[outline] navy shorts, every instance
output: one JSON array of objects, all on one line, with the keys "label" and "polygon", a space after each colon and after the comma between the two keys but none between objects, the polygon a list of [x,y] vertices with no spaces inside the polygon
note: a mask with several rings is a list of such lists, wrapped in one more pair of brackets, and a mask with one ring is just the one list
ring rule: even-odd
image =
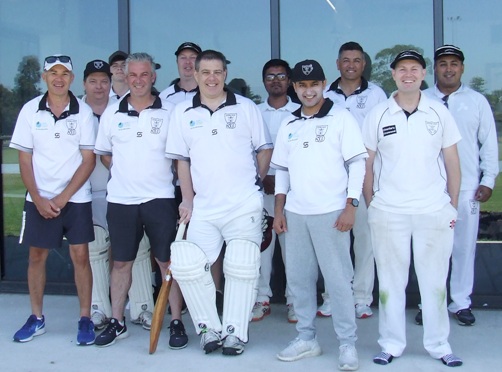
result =
[{"label": "navy shorts", "polygon": [[33,202],[26,201],[24,211],[24,226],[21,235],[21,242],[33,247],[44,248],[58,248],[62,246],[63,236],[65,236],[71,245],[84,244],[94,240],[94,232],[92,218],[92,209],[91,202],[83,203],[78,203],[68,202],[61,212],[59,216],[51,219],[47,219],[41,216]]},{"label": "navy shorts", "polygon": [[136,257],[139,248],[139,244],[145,232],[148,237],[155,258],[162,262],[167,262],[170,258],[170,243],[175,240],[177,219],[177,210],[175,200],[173,199],[163,198],[165,199],[156,199],[137,205],[127,205],[108,202],[107,219],[112,249],[112,256],[113,260],[122,262],[133,261]]}]

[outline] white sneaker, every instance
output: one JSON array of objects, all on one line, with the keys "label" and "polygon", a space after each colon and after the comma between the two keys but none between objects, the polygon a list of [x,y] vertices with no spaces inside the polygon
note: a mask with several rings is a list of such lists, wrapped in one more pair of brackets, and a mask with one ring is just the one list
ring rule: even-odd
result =
[{"label": "white sneaker", "polygon": [[130,321],[135,324],[140,324],[146,330],[150,330],[151,328],[152,319],[153,315],[150,311],[142,311],[137,319],[133,320]]},{"label": "white sneaker", "polygon": [[98,330],[104,329],[108,321],[106,315],[101,310],[97,309],[96,310],[92,310],[91,317],[91,319],[94,324],[95,329]]},{"label": "white sneaker", "polygon": [[288,322],[291,323],[297,323],[298,321],[298,319],[297,319],[293,304],[291,303],[292,304],[287,304],[288,312],[287,311]]},{"label": "white sneaker", "polygon": [[352,371],[357,370],[359,366],[358,361],[358,355],[355,346],[350,344],[344,344],[339,347],[340,354],[339,352],[339,361],[338,368],[343,371]]},{"label": "white sneaker", "polygon": [[322,351],[318,343],[316,338],[308,341],[301,340],[300,338],[296,338],[289,343],[288,347],[287,347],[279,353],[277,354],[277,358],[282,361],[295,361],[304,358],[308,357],[312,357],[321,355]]},{"label": "white sneaker", "polygon": [[327,292],[323,293],[322,292],[323,303],[322,305],[318,307],[317,314],[317,316],[324,317],[328,317],[332,316],[329,294]]},{"label": "white sneaker", "polygon": [[204,350],[206,354],[210,353],[214,351],[222,346],[221,334],[212,329],[205,329],[201,334],[200,346]]},{"label": "white sneaker", "polygon": [[244,342],[243,342],[237,337],[232,335],[228,335],[225,339],[225,340],[222,347],[222,354],[225,355],[233,355],[233,356],[242,354],[244,351]]},{"label": "white sneaker", "polygon": [[252,317],[251,321],[259,321],[263,319],[263,318],[271,313],[270,305],[269,302],[256,302],[254,305],[252,312]]},{"label": "white sneaker", "polygon": [[368,305],[364,304],[356,304],[355,307],[356,318],[363,319],[371,317],[373,314],[371,309]]}]

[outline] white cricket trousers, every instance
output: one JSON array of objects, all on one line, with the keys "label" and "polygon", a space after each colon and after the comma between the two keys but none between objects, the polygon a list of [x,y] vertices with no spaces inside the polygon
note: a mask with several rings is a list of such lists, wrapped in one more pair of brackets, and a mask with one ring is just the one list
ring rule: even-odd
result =
[{"label": "white cricket trousers", "polygon": [[448,203],[438,211],[424,214],[399,214],[387,212],[370,206],[368,210],[368,217],[379,282],[379,337],[378,342],[383,351],[397,357],[401,356],[406,346],[405,314],[406,296],[405,290],[407,285],[411,254],[413,250],[414,263],[422,302],[423,326],[424,331],[423,342],[425,348],[433,358],[437,359],[452,352],[448,339],[450,327],[446,301],[446,283],[453,243],[453,230],[450,226],[457,216],[455,208]]},{"label": "white cricket trousers", "polygon": [[352,230],[354,237],[354,278],[353,282],[354,304],[361,304],[370,305],[373,301],[373,291],[375,275],[375,265],[371,240],[371,236],[368,221],[368,216],[367,207],[363,196],[361,195],[359,206],[356,211],[355,222]]},{"label": "white cricket trousers", "polygon": [[473,290],[475,257],[479,223],[480,203],[474,199],[475,189],[468,191],[461,191],[459,196],[458,215],[454,233],[454,239],[452,255],[452,267],[450,281],[450,296],[452,300],[447,309],[453,313],[463,309],[470,308],[471,304],[470,296]]}]

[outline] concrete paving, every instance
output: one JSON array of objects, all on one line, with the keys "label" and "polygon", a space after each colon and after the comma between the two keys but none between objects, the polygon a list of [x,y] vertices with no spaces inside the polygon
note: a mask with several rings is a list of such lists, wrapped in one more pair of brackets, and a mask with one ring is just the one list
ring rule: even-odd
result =
[{"label": "concrete paving", "polygon": [[[128,322],[129,337],[106,348],[76,346],[76,333],[78,317],[78,302],[76,296],[62,296],[48,295],[44,298],[47,334],[36,337],[30,342],[22,344],[13,342],[11,337],[25,322],[30,313],[29,298],[27,294],[0,294],[0,370],[5,372],[85,371],[198,371],[202,372],[225,371],[247,372],[252,371],[310,371],[337,371],[338,344],[329,318],[317,318],[318,338],[323,351],[321,356],[288,363],[277,360],[275,355],[296,336],[295,326],[286,322],[286,305],[272,304],[272,313],[263,320],[250,324],[250,341],[242,355],[235,357],[223,356],[219,350],[206,356],[199,347],[199,339],[188,314],[183,317],[190,340],[186,349],[172,350],[168,348],[167,314],[156,354],[148,355],[149,333],[138,326]],[[465,372],[502,371],[502,310],[476,310],[477,324],[472,327],[461,327],[451,318],[450,342],[455,353],[464,359],[464,365],[453,370]],[[422,327],[415,325],[413,320],[416,313],[414,309],[407,310],[407,332],[408,346],[403,355],[387,366],[375,365],[371,357],[378,352],[378,309],[373,308],[374,316],[368,319],[357,320],[359,338],[357,346],[361,371],[391,372],[395,371],[418,372],[451,371],[448,367],[428,356],[422,345]]]}]

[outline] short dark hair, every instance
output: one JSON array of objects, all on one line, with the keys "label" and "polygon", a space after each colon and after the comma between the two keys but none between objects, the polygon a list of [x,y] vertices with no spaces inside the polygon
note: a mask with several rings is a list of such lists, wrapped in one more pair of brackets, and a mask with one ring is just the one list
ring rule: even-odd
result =
[{"label": "short dark hair", "polygon": [[284,67],[286,71],[288,78],[291,74],[291,68],[288,63],[284,60],[280,59],[272,59],[265,63],[263,67],[262,72],[262,80],[265,80],[266,71],[270,68],[273,67]]},{"label": "short dark hair", "polygon": [[360,51],[364,56],[364,51],[362,47],[359,43],[352,41],[342,44],[341,47],[339,49],[338,58],[340,58],[342,53],[345,51],[350,51],[355,50]]},{"label": "short dark hair", "polygon": [[227,69],[227,60],[225,56],[221,52],[213,50],[206,50],[200,53],[199,53],[195,61],[195,69],[198,73],[199,69],[201,60],[219,60],[222,62],[224,71],[228,70]]}]

